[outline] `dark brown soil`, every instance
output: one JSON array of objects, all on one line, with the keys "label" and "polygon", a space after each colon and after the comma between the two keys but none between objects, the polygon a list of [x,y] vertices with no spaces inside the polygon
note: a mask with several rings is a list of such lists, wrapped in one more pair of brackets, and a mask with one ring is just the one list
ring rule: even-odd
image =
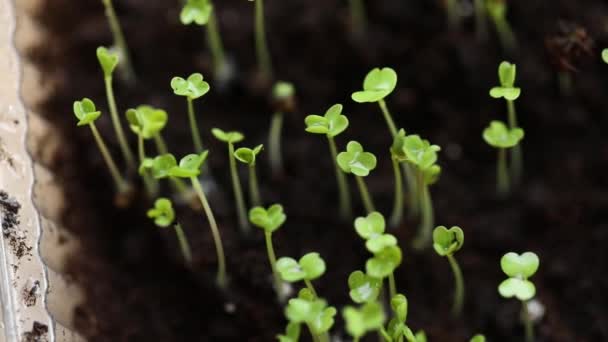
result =
[{"label": "dark brown soil", "polygon": [[[499,265],[500,256],[508,251],[535,251],[541,257],[541,269],[534,278],[546,314],[537,327],[538,341],[608,341],[607,256],[608,157],[607,118],[608,66],[601,63],[598,51],[607,42],[608,4],[599,0],[570,0],[513,2],[509,17],[520,43],[514,56],[504,56],[492,30],[488,42],[477,43],[471,18],[466,19],[461,32],[447,32],[440,1],[367,0],[371,27],[362,40],[351,38],[345,1],[329,0],[269,1],[267,10],[269,38],[277,76],[296,84],[300,104],[296,114],[287,117],[284,135],[286,178],[274,182],[264,161],[260,166],[263,197],[267,203],[279,202],[285,205],[289,222],[274,237],[278,255],[298,256],[307,251],[318,251],[328,263],[328,273],[317,283],[320,294],[338,307],[348,303],[347,275],[363,266],[367,254],[351,226],[338,222],[333,170],[325,140],[305,133],[302,119],[308,113],[321,113],[333,103],[343,102],[352,124],[338,144],[355,138],[380,157],[379,166],[367,181],[382,212],[391,208],[392,176],[387,150],[391,140],[377,107],[354,104],[349,98],[372,66],[392,66],[399,74],[399,86],[387,101],[399,124],[410,133],[418,133],[444,148],[439,159],[444,172],[433,190],[437,224],[462,226],[466,235],[465,247],[458,254],[466,279],[467,299],[463,318],[451,320],[449,310],[453,283],[447,262],[430,251],[418,255],[408,248],[416,227],[411,221],[395,230],[406,253],[397,275],[398,288],[410,298],[409,325],[426,330],[431,341],[464,341],[478,331],[486,334],[490,341],[523,341],[517,301],[501,299],[496,289],[503,277]],[[226,246],[231,283],[227,293],[218,292],[213,283],[216,260],[207,224],[200,214],[180,207],[179,218],[189,237],[195,254],[192,270],[182,266],[173,232],[155,228],[144,215],[150,203],[142,198],[128,211],[112,207],[112,185],[88,130],[76,128],[70,103],[87,95],[105,111],[105,95],[94,48],[111,42],[100,1],[46,1],[37,18],[52,33],[42,46],[27,52],[56,89],[39,110],[71,140],[54,167],[65,186],[71,203],[64,223],[83,240],[83,253],[72,258],[69,273],[85,288],[87,300],[77,313],[76,329],[92,341],[271,341],[286,323],[272,293],[262,234],[257,230],[251,240],[241,239],[235,225],[225,146],[211,138],[210,127],[243,130],[247,147],[265,141],[271,113],[266,94],[254,87],[255,65],[252,30],[252,3],[245,1],[215,1],[226,46],[240,73],[230,88],[216,88],[197,104],[205,142],[211,151],[210,164],[219,186],[212,199]],[[173,95],[168,84],[172,76],[199,71],[211,75],[202,28],[181,26],[178,20],[178,1],[115,1],[130,44],[140,82],[133,88],[116,81],[118,102],[122,110],[145,102],[168,109],[172,119],[165,136],[177,155],[192,152],[183,99]],[[507,202],[494,199],[495,152],[481,140],[481,132],[491,119],[506,119],[504,102],[487,97],[488,89],[497,83],[496,67],[505,57],[517,63],[522,96],[517,102],[520,121],[524,128],[525,182]],[[596,43],[591,55],[564,50],[563,39],[555,39],[561,20],[582,27]],[[570,96],[560,94],[555,61],[576,65]],[[113,136],[107,114],[99,124],[105,137]],[[235,313],[225,312],[226,301],[236,305]],[[340,317],[335,331],[342,335]]]}]

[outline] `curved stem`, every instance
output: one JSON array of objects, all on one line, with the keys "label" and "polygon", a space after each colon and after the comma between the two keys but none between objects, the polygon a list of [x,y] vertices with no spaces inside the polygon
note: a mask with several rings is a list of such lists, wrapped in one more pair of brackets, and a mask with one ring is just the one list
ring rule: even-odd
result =
[{"label": "curved stem", "polygon": [[136,167],[133,155],[130,149],[121,123],[119,117],[112,84],[112,77],[104,77],[105,87],[109,110],[110,111],[112,123],[120,146],[121,151],[129,169],[130,170],[136,170]]},{"label": "curved stem", "polygon": [[396,126],[388,109],[384,100],[382,99],[378,101],[378,102],[384,117],[393,138],[397,135],[397,130]]},{"label": "curved stem", "polygon": [[176,232],[177,237],[181,252],[186,262],[186,263],[190,265],[192,261],[192,256],[190,247],[184,232],[180,224],[176,224],[174,227]]},{"label": "curved stem", "polygon": [[234,156],[234,146],[232,143],[228,143],[228,148],[230,168],[231,176],[233,185],[233,189],[236,202],[236,208],[238,217],[239,225],[243,233],[248,234],[250,230],[249,224],[247,218],[246,210],[246,206],[244,200],[243,193],[238,175],[237,169],[236,160]]},{"label": "curved stem", "polygon": [[[511,172],[513,179],[513,184],[519,184],[523,170],[523,165],[521,145],[519,144],[510,149],[511,167]],[[515,107],[514,101],[508,100],[507,101],[508,116],[509,126],[512,129],[518,127],[518,122]]]},{"label": "curved stem", "polygon": [[159,154],[166,154],[168,153],[168,149],[165,141],[160,133],[157,134],[153,136],[154,140],[157,150]]},{"label": "curved stem", "polygon": [[352,25],[353,31],[359,34],[365,32],[367,24],[367,17],[363,0],[349,0],[351,21]]},{"label": "curved stem", "polygon": [[209,222],[216,250],[218,260],[217,283],[220,288],[225,288],[227,284],[226,267],[224,251],[220,234],[215,218],[199,181],[195,176],[190,178],[193,188],[195,189]]},{"label": "curved stem", "polygon": [[[142,175],[143,180],[145,188],[147,193],[150,198],[154,198],[158,191],[158,181],[150,176],[150,169],[144,169]],[[138,140],[137,144],[139,160],[140,164],[145,160],[144,140],[142,135],[138,133]]]},{"label": "curved stem", "polygon": [[419,196],[420,194],[421,220],[418,234],[413,243],[414,249],[425,249],[430,245],[432,238],[432,230],[434,223],[434,217],[432,201],[428,187],[424,182],[422,171],[418,171],[418,182],[420,185]]},{"label": "curved stem", "polygon": [[498,150],[497,175],[497,190],[498,194],[502,197],[506,196],[510,191],[510,184],[507,165],[506,156],[506,149],[500,147]]},{"label": "curved stem", "polygon": [[251,205],[254,206],[260,206],[261,204],[261,197],[259,191],[257,175],[255,164],[254,165],[250,165],[249,170],[249,190]]},{"label": "curved stem", "polygon": [[510,53],[516,50],[517,42],[514,34],[509,24],[505,18],[494,18],[495,25],[499,38],[504,50]]},{"label": "curved stem", "polygon": [[313,285],[310,280],[306,279],[304,279],[305,284],[307,287],[316,298],[318,298],[317,292],[316,291]]},{"label": "curved stem", "polygon": [[267,251],[268,256],[272,271],[273,275],[274,283],[275,290],[278,296],[280,301],[281,301],[283,297],[282,288],[282,282],[280,277],[276,269],[276,257],[273,246],[272,239],[272,233],[265,232],[265,239]]},{"label": "curved stem", "polygon": [[533,322],[530,316],[530,315],[528,307],[528,301],[522,301],[522,313],[525,329],[526,342],[534,342],[535,338],[534,335]]},{"label": "curved stem", "polygon": [[89,125],[99,149],[109,170],[116,187],[117,191],[120,193],[124,192],[128,190],[128,184],[122,176],[119,171],[101,136],[94,123],[92,121]]},{"label": "curved stem", "polygon": [[397,292],[396,288],[396,284],[393,271],[388,275],[389,291],[390,294],[389,303],[391,299],[396,296]]},{"label": "curved stem", "polygon": [[419,216],[420,212],[419,189],[416,178],[415,171],[412,165],[408,163],[403,163],[402,168],[404,172],[406,181],[408,186],[409,198],[410,217],[414,218]]},{"label": "curved stem", "polygon": [[352,216],[352,207],[350,195],[350,191],[348,185],[347,179],[345,173],[341,171],[337,162],[337,148],[333,137],[328,136],[328,140],[331,154],[332,158],[332,162],[334,165],[339,194],[340,215],[342,219],[349,220]]},{"label": "curved stem", "polygon": [[282,173],[283,167],[282,163],[281,142],[281,134],[283,123],[283,113],[279,112],[273,113],[269,135],[269,155],[271,167],[273,174],[276,175]]},{"label": "curved stem", "polygon": [[389,221],[391,226],[394,227],[398,226],[402,219],[403,215],[403,197],[404,195],[402,182],[403,178],[401,174],[401,170],[399,166],[399,162],[393,158],[391,158],[393,167],[395,184],[394,193],[393,210]]},{"label": "curved stem", "polygon": [[105,12],[113,37],[115,46],[117,46],[120,51],[120,55],[123,59],[121,64],[125,81],[130,83],[135,81],[135,75],[128,47],[121,27],[113,6],[112,0],[102,0],[105,7]]},{"label": "curved stem", "polygon": [[207,36],[207,40],[209,47],[211,51],[213,68],[215,77],[218,78],[222,75],[225,69],[226,65],[225,54],[221,36],[219,32],[219,27],[217,21],[217,17],[214,8],[209,17],[206,30]]},{"label": "curved stem", "polygon": [[449,262],[454,276],[455,286],[454,296],[454,300],[452,308],[452,316],[458,316],[461,314],[464,301],[464,294],[465,296],[464,287],[464,282],[461,270],[456,260],[452,254],[448,254],[447,258]]},{"label": "curved stem", "polygon": [[362,200],[365,209],[368,214],[375,211],[374,205],[366,185],[364,180],[363,177],[357,176],[355,176],[359,190]]},{"label": "curved stem", "polygon": [[259,65],[262,72],[268,79],[272,79],[272,72],[273,74],[271,59],[268,47],[265,29],[264,6],[263,0],[255,0],[255,37],[256,51]]},{"label": "curved stem", "polygon": [[203,147],[201,138],[198,126],[196,119],[195,114],[193,103],[193,99],[187,97],[188,114],[191,131],[192,136],[195,149],[196,153],[200,153],[203,151]]}]

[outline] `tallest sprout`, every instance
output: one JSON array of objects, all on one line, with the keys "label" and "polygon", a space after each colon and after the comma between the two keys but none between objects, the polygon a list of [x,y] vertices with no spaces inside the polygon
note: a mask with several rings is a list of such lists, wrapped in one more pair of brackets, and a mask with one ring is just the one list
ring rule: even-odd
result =
[{"label": "tallest sprout", "polygon": [[175,95],[187,97],[188,114],[193,141],[196,152],[199,153],[203,151],[203,147],[201,137],[195,115],[193,101],[205,95],[210,89],[209,84],[203,80],[203,75],[199,73],[192,74],[186,79],[179,77],[174,77],[171,81],[171,86]]},{"label": "tallest sprout", "polygon": [[129,50],[124,35],[113,6],[112,0],[101,0],[105,8],[105,12],[114,40],[114,46],[116,46],[122,58],[123,76],[126,81],[131,82],[135,80],[135,74],[132,65]]},{"label": "tallest sprout", "polygon": [[385,67],[387,68],[375,68],[366,75],[363,85],[363,90],[355,92],[350,96],[355,102],[362,103],[378,103],[384,116],[386,122],[393,137],[397,136],[397,129],[392,117],[385,103],[384,98],[390,94],[395,89],[397,82],[397,73],[391,68]]}]

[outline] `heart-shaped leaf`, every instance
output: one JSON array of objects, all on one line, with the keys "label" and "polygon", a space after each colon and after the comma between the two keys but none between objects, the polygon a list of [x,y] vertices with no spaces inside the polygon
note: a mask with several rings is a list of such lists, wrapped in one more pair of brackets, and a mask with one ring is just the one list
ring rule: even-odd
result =
[{"label": "heart-shaped leaf", "polygon": [[159,133],[166,125],[168,118],[166,111],[147,105],[142,105],[134,109],[127,110],[126,115],[132,131],[137,134],[141,134],[144,139],[150,139]]},{"label": "heart-shaped leaf", "polygon": [[535,253],[531,252],[526,252],[520,255],[514,252],[510,252],[501,257],[501,267],[504,273],[511,277],[516,277],[526,279],[530,277],[535,274],[539,267],[540,262],[538,257]]},{"label": "heart-shaped leaf", "polygon": [[483,139],[490,145],[497,148],[510,148],[515,146],[522,140],[524,136],[524,132],[522,128],[517,128],[509,129],[506,124],[500,121],[495,120],[491,122],[489,126],[483,131]]},{"label": "heart-shaped leaf", "polygon": [[117,66],[119,62],[119,53],[111,51],[104,47],[97,47],[96,53],[98,60],[102,68],[105,78],[111,77],[113,72]]},{"label": "heart-shaped leaf", "polygon": [[378,297],[381,285],[381,281],[378,279],[367,275],[361,271],[355,271],[350,274],[348,279],[348,283],[350,291],[349,294],[352,300],[356,303],[363,303],[376,300],[377,296]]},{"label": "heart-shaped leaf", "polygon": [[512,87],[495,87],[491,88],[489,93],[491,97],[496,98],[505,98],[506,100],[513,101],[517,99],[518,99],[521,94],[521,90],[520,88]]},{"label": "heart-shaped leaf", "polygon": [[355,229],[362,238],[367,240],[380,235],[384,233],[386,224],[384,216],[378,212],[373,212],[364,217],[359,217],[355,219],[354,223]]},{"label": "heart-shaped leaf", "polygon": [[504,61],[500,63],[498,70],[499,80],[502,87],[510,88],[514,86],[516,75],[516,65],[508,62]]},{"label": "heart-shaped leaf", "polygon": [[155,224],[160,227],[164,228],[170,226],[173,222],[175,218],[175,213],[172,204],[170,200],[166,198],[160,198],[155,201],[154,208],[148,210],[147,215],[150,218],[154,219]]},{"label": "heart-shaped leaf", "polygon": [[364,335],[368,332],[378,330],[382,328],[386,318],[384,311],[380,303],[374,301],[365,304],[358,309],[353,307],[347,306],[343,311],[343,316],[346,323],[346,329],[348,333],[356,339],[357,339]]},{"label": "heart-shaped leaf", "polygon": [[185,26],[194,22],[198,25],[206,25],[213,10],[213,6],[209,0],[188,0],[180,13],[180,20]]},{"label": "heart-shaped leaf", "polygon": [[209,84],[203,80],[203,75],[199,73],[192,74],[186,79],[179,77],[174,77],[171,81],[171,86],[175,94],[181,96],[185,96],[191,99],[196,99],[201,97],[207,93],[210,89]]},{"label": "heart-shaped leaf", "polygon": [[377,102],[383,99],[393,91],[397,83],[397,74],[392,68],[375,68],[366,75],[363,85],[363,90],[353,93],[351,97],[354,101],[359,103],[370,102]]},{"label": "heart-shaped leaf", "polygon": [[267,210],[262,207],[256,207],[252,208],[249,212],[249,221],[256,226],[261,228],[270,233],[275,231],[283,225],[286,219],[282,206],[278,204],[273,204],[275,205],[270,206]]},{"label": "heart-shaped leaf", "polygon": [[196,177],[200,174],[200,170],[208,155],[208,151],[204,151],[199,154],[191,154],[187,155],[181,159],[178,166],[172,167],[169,171],[169,175],[173,177],[186,178]]},{"label": "heart-shaped leaf", "polygon": [[177,166],[177,162],[175,157],[171,154],[165,154],[157,156],[153,159],[152,168],[152,173],[153,177],[157,179],[169,177],[170,176],[170,172],[173,168]]},{"label": "heart-shaped leaf", "polygon": [[341,114],[343,108],[341,104],[335,104],[327,110],[324,116],[310,115],[305,118],[306,131],[310,133],[321,134],[325,134],[329,137],[334,137],[340,134],[348,127],[349,123],[348,118],[344,115]]},{"label": "heart-shaped leaf", "polygon": [[320,311],[317,315],[314,316],[312,320],[308,323],[311,329],[316,335],[320,335],[325,333],[330,330],[334,323],[334,318],[337,312],[336,308],[332,306],[329,306]]},{"label": "heart-shaped leaf", "polygon": [[366,248],[372,253],[377,253],[384,249],[384,248],[397,245],[397,241],[396,237],[390,234],[383,234],[371,238],[366,241]]},{"label": "heart-shaped leaf", "polygon": [[470,342],[486,342],[486,339],[484,335],[478,334],[474,336],[470,339]]},{"label": "heart-shaped leaf", "polygon": [[408,309],[408,301],[405,296],[401,294],[397,294],[391,298],[390,304],[392,309],[396,316],[399,322],[405,323],[407,319]]},{"label": "heart-shaped leaf", "polygon": [[457,251],[461,248],[464,242],[464,234],[461,228],[457,226],[454,226],[448,229],[444,226],[437,226],[433,232],[433,246],[436,252],[441,256],[451,255]]},{"label": "heart-shaped leaf", "polygon": [[78,120],[77,126],[81,126],[89,124],[93,122],[98,119],[102,112],[96,110],[95,103],[94,105],[93,101],[87,98],[84,98],[80,101],[75,101],[73,105],[73,109],[74,113]]},{"label": "heart-shaped leaf", "polygon": [[263,148],[263,144],[261,144],[252,149],[243,147],[236,150],[234,154],[235,158],[241,162],[247,164],[251,166],[255,166],[256,158]]},{"label": "heart-shaped leaf", "polygon": [[515,297],[521,301],[526,301],[534,297],[536,290],[535,285],[531,282],[527,280],[523,279],[515,278],[508,278],[501,283],[498,288],[500,295],[506,298],[510,298]]},{"label": "heart-shaped leaf", "polygon": [[372,153],[363,151],[361,144],[355,141],[350,141],[347,145],[347,150],[344,152],[340,152],[337,157],[337,163],[344,172],[348,173],[352,173],[358,176],[363,177],[369,175],[371,170],[375,169],[377,163],[377,159]]},{"label": "heart-shaped leaf", "polygon": [[306,274],[306,280],[313,280],[318,278],[323,275],[326,269],[326,265],[324,261],[318,253],[312,252],[303,256],[299,261],[299,263],[302,269]]},{"label": "heart-shaped leaf", "polygon": [[371,276],[377,278],[381,279],[386,277],[392,273],[400,264],[402,260],[402,254],[401,249],[397,246],[391,246],[385,248],[377,253],[371,258],[366,262],[366,273]]},{"label": "heart-shaped leaf", "polygon": [[219,140],[230,144],[234,144],[239,142],[243,140],[245,136],[241,133],[237,131],[232,131],[226,132],[218,128],[213,128],[212,130],[212,134]]},{"label": "heart-shaped leaf", "polygon": [[278,259],[276,264],[276,268],[280,275],[282,280],[289,282],[295,282],[300,281],[306,278],[306,274],[299,264],[295,259],[287,257],[282,257]]},{"label": "heart-shaped leaf", "polygon": [[436,153],[442,149],[436,145],[431,145],[429,141],[421,138],[419,135],[409,135],[404,138],[403,148],[408,162],[412,163],[422,170],[426,170],[436,163],[438,157]]},{"label": "heart-shaped leaf", "polygon": [[277,262],[276,267],[283,280],[289,282],[294,282],[306,279],[307,280],[313,280],[321,276],[326,271],[326,265],[323,259],[319,255],[318,253],[312,252],[305,255],[298,261],[288,257],[282,257]]}]

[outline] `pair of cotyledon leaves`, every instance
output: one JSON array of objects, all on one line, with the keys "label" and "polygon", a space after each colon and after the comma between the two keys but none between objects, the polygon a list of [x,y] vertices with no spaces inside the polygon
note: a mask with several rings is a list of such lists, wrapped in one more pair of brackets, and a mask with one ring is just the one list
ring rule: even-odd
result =
[{"label": "pair of cotyledon leaves", "polygon": [[373,212],[365,217],[360,217],[355,220],[355,228],[357,232],[362,238],[366,240],[366,248],[375,255],[366,262],[366,274],[372,277],[380,279],[387,277],[399,266],[402,260],[402,254],[401,250],[397,245],[397,240],[392,234],[384,234],[385,228],[385,220],[381,213]]},{"label": "pair of cotyledon leaves", "polygon": [[199,98],[205,95],[210,90],[210,86],[207,82],[203,80],[203,75],[199,73],[193,73],[186,79],[180,77],[176,77],[172,78],[171,82],[171,86],[175,95],[181,96],[185,96],[191,100]]},{"label": "pair of cotyledon leaves", "polygon": [[284,212],[283,207],[279,204],[274,204],[266,209],[262,207],[256,207],[252,208],[249,212],[249,219],[251,223],[268,233],[272,233],[278,229],[283,225],[286,220],[286,216]]},{"label": "pair of cotyledon leaves", "polygon": [[175,213],[173,208],[172,203],[169,199],[165,198],[160,198],[155,201],[154,208],[149,209],[147,213],[147,217],[154,219],[155,224],[160,227],[165,228],[170,226],[173,222],[175,218]]},{"label": "pair of cotyledon leaves", "polygon": [[500,86],[495,87],[491,88],[489,93],[491,97],[496,98],[504,98],[510,101],[516,100],[521,95],[521,89],[517,87],[514,87],[514,84],[516,76],[516,65],[503,61],[499,66],[498,71]]},{"label": "pair of cotyledon leaves", "polygon": [[178,164],[176,158],[171,154],[166,154],[160,155],[154,158],[146,158],[140,167],[140,173],[145,169],[151,169],[153,177],[159,179],[169,177],[186,178],[197,177],[200,173],[201,166],[204,164],[208,155],[208,151],[204,151],[199,154],[190,154],[183,157]]},{"label": "pair of cotyledon leaves", "polygon": [[343,316],[346,323],[346,331],[355,338],[360,338],[368,332],[378,330],[382,328],[386,320],[386,316],[382,306],[379,302],[373,301],[375,302],[369,302],[363,305],[359,308],[348,306],[343,309]]},{"label": "pair of cotyledon leaves", "polygon": [[315,252],[311,252],[306,254],[296,261],[295,259],[288,257],[281,257],[276,264],[276,268],[283,280],[289,282],[295,282],[304,280],[308,280],[308,281],[316,279],[323,275],[326,269],[325,261],[321,258],[319,254]]},{"label": "pair of cotyledon leaves", "polygon": [[180,21],[185,25],[195,23],[198,25],[206,25],[208,22],[213,10],[213,5],[210,0],[188,0],[182,9],[180,13]]},{"label": "pair of cotyledon leaves", "polygon": [[520,255],[510,251],[501,258],[501,267],[503,271],[509,278],[505,280],[499,285],[498,290],[501,295],[506,298],[515,297],[522,301],[528,300],[534,297],[536,290],[535,285],[527,279],[535,274],[538,269],[540,261],[537,255],[532,252],[526,252]]},{"label": "pair of cotyledon leaves", "polygon": [[73,111],[77,119],[79,120],[77,124],[79,126],[87,125],[92,123],[100,117],[101,112],[97,110],[95,105],[93,101],[87,98],[84,98],[80,101],[75,101],[73,104]]},{"label": "pair of cotyledon leaves", "polygon": [[234,144],[239,142],[243,140],[245,138],[243,134],[237,131],[224,131],[218,128],[213,128],[211,131],[214,136],[215,137],[219,140],[226,143],[230,144]]},{"label": "pair of cotyledon leaves", "polygon": [[255,166],[257,155],[261,152],[263,148],[263,144],[260,144],[253,148],[254,149],[244,147],[238,148],[234,153],[235,158],[241,162],[246,164],[250,166]]},{"label": "pair of cotyledon leaves", "polygon": [[364,151],[362,145],[355,141],[350,141],[347,145],[346,151],[340,152],[337,157],[338,166],[346,173],[351,173],[357,176],[364,177],[368,175],[377,165],[377,159],[372,153]]},{"label": "pair of cotyledon leaves", "polygon": [[127,110],[126,115],[131,130],[135,133],[142,136],[145,139],[150,139],[159,133],[167,124],[168,116],[166,111],[147,105],[142,105],[134,109]]},{"label": "pair of cotyledon leaves", "polygon": [[309,115],[305,118],[306,130],[307,132],[317,134],[324,134],[329,137],[333,138],[343,132],[348,127],[349,123],[348,118],[342,114],[343,105],[339,104],[335,104],[327,110],[324,116],[314,115]]},{"label": "pair of cotyledon leaves", "polygon": [[457,251],[461,249],[464,243],[464,234],[461,228],[457,226],[454,226],[448,229],[444,226],[437,226],[433,232],[433,246],[437,254],[444,256],[451,255]]},{"label": "pair of cotyledon leaves", "polygon": [[334,318],[337,312],[336,308],[332,306],[328,306],[326,301],[324,299],[318,298],[306,288],[300,291],[297,298],[290,299],[285,310],[285,314],[290,322],[297,324],[306,323],[315,335],[323,334],[330,330],[334,323]]},{"label": "pair of cotyledon leaves", "polygon": [[515,128],[509,129],[506,124],[500,121],[495,120],[491,122],[489,126],[484,130],[482,135],[484,140],[490,145],[497,148],[510,148],[515,146],[523,139],[524,135],[523,129],[519,128]]},{"label": "pair of cotyledon leaves", "polygon": [[397,82],[397,73],[391,68],[385,67],[387,68],[376,68],[370,71],[366,76],[363,83],[363,90],[355,92],[350,97],[356,102],[360,103],[373,102],[377,102],[383,99],[391,93],[395,89]]}]

